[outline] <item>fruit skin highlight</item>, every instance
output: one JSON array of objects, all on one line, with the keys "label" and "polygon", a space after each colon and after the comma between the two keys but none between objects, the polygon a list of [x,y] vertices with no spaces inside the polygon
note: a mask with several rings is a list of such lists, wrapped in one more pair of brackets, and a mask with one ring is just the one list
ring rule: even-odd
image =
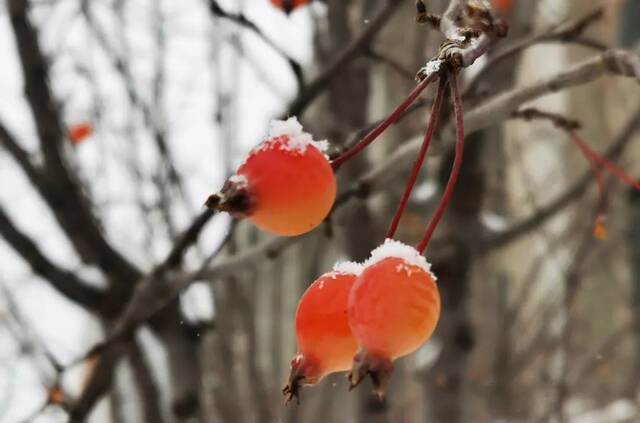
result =
[{"label": "fruit skin highlight", "polygon": [[308,232],[320,225],[331,209],[336,198],[336,180],[330,163],[323,153],[326,142],[314,142],[311,135],[302,131],[302,127],[294,117],[284,121],[272,121],[269,137],[250,152],[247,158],[239,167],[236,173],[225,185],[220,193],[210,197],[206,204],[208,207],[229,212],[237,217],[246,217],[262,230],[281,236],[294,236]]},{"label": "fruit skin highlight", "polygon": [[325,376],[334,372],[350,370],[353,357],[357,351],[358,345],[351,332],[347,314],[347,303],[352,286],[362,269],[361,265],[348,262],[335,265],[334,270],[323,275],[311,284],[299,301],[295,317],[295,327],[298,352],[291,361],[291,372],[288,383],[283,390],[286,402],[298,396],[301,386],[316,384]]},{"label": "fruit skin highlight", "polygon": [[430,338],[438,322],[441,304],[435,276],[430,272],[430,266],[415,248],[388,239],[384,244],[373,251],[371,257],[364,265],[364,270],[357,279],[350,293],[348,303],[348,314],[350,327],[359,344],[359,352],[354,358],[351,374],[349,376],[352,388],[358,385],[367,374],[371,375],[376,393],[381,397],[393,370],[393,361],[416,350]]}]

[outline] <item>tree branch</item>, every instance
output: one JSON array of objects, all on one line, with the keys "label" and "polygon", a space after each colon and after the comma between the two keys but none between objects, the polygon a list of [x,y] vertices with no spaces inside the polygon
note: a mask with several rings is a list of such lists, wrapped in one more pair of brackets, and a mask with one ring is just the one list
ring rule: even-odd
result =
[{"label": "tree branch", "polygon": [[2,207],[0,207],[0,236],[5,239],[9,246],[29,264],[35,274],[39,275],[50,283],[52,287],[72,302],[76,303],[93,313],[98,309],[103,299],[103,293],[83,281],[72,272],[61,268],[50,261],[40,250],[34,241],[16,227]]},{"label": "tree branch", "polygon": [[335,76],[339,73],[365,50],[379,32],[398,9],[401,2],[400,0],[387,0],[385,5],[368,24],[366,29],[353,40],[337,57],[329,66],[300,92],[290,105],[284,117],[297,116],[301,114],[309,105],[314,100],[327,88]]},{"label": "tree branch", "polygon": [[559,25],[554,28],[548,28],[523,38],[514,41],[497,50],[490,55],[487,62],[471,79],[467,84],[464,90],[463,97],[475,91],[479,82],[481,81],[488,71],[492,69],[499,63],[529,47],[537,44],[558,42],[567,43],[571,42],[595,49],[600,50],[606,50],[607,46],[581,37],[584,31],[591,25],[600,20],[603,15],[603,8],[599,7],[582,18]]},{"label": "tree branch", "polygon": [[287,61],[296,79],[299,89],[302,90],[304,86],[304,81],[302,68],[300,64],[290,56],[261,30],[255,23],[250,20],[243,14],[234,14],[227,12],[220,6],[216,0],[209,0],[209,7],[210,11],[214,16],[226,19],[252,31],[270,47]]},{"label": "tree branch", "polygon": [[146,422],[160,423],[164,423],[165,419],[162,413],[162,408],[160,402],[160,393],[153,376],[153,371],[145,354],[142,346],[140,342],[136,340],[132,344],[129,360],[133,373],[137,392],[141,405],[142,413]]},{"label": "tree branch", "polygon": [[[171,272],[178,268],[186,251],[196,242],[202,230],[214,213],[207,210],[197,217],[178,239],[164,260],[136,285],[135,289],[127,304],[123,305],[121,315],[115,322],[107,339],[90,350],[79,362],[93,356],[99,355],[94,372],[83,392],[72,408],[72,415],[75,421],[82,421],[91,410],[110,384],[114,365],[127,351],[127,344],[131,341],[134,330],[165,307],[181,290],[174,288],[176,277]],[[181,284],[185,288],[194,281],[202,278],[201,272],[197,272],[186,277],[191,278]],[[231,233],[230,229],[226,236],[212,256],[214,258],[224,246]]]},{"label": "tree branch", "polygon": [[34,184],[39,180],[41,176],[31,161],[31,159],[28,152],[21,147],[17,142],[15,138],[1,122],[0,124],[0,143],[9,153],[29,178]]},{"label": "tree branch", "polygon": [[[589,186],[593,179],[593,174],[591,169],[583,174],[579,180],[554,200],[528,217],[519,222],[514,224],[509,228],[501,232],[490,237],[481,243],[480,249],[485,252],[502,247],[528,233],[547,221],[565,208],[582,195]],[[635,113],[618,136],[607,150],[605,157],[613,159],[620,155],[631,140],[633,136],[640,128],[640,108]]]},{"label": "tree branch", "polygon": [[70,170],[63,153],[65,135],[58,107],[55,103],[48,81],[48,65],[39,45],[37,31],[28,19],[28,2],[21,0],[8,0],[8,8],[24,76],[26,99],[32,111],[40,141],[40,146],[45,158],[45,167],[43,171],[47,175],[35,186],[50,207],[59,223],[66,233],[83,261],[97,265],[113,280],[127,285],[138,278],[140,273],[137,268],[110,245],[103,235],[89,203],[76,176]]},{"label": "tree branch", "polygon": [[465,123],[470,131],[475,131],[487,121],[493,123],[505,119],[522,104],[539,97],[578,85],[590,82],[606,74],[633,77],[640,81],[640,58],[632,52],[621,50],[608,50],[589,59],[573,65],[567,69],[549,77],[525,86],[497,95],[469,112],[465,118]]}]

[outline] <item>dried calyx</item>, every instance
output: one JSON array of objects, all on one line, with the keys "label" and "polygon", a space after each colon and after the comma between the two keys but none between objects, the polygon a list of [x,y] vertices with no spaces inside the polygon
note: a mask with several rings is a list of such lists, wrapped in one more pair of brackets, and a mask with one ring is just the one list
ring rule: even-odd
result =
[{"label": "dried calyx", "polygon": [[358,386],[367,375],[371,377],[374,393],[381,401],[383,397],[393,372],[394,366],[392,360],[363,350],[358,353],[354,358],[353,367],[348,376],[349,385],[349,391]]},{"label": "dried calyx", "polygon": [[208,197],[204,205],[211,210],[227,212],[236,218],[246,218],[251,212],[252,206],[251,197],[248,191],[246,178],[236,176],[228,179],[222,188],[221,191]]}]

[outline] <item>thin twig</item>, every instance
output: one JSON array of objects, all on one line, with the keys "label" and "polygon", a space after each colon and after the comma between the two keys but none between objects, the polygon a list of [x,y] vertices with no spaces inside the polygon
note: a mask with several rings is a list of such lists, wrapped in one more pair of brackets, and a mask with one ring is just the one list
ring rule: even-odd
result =
[{"label": "thin twig", "polygon": [[387,0],[385,5],[368,24],[365,30],[354,39],[336,58],[324,71],[305,87],[291,103],[284,117],[297,116],[301,114],[313,100],[315,100],[329,85],[333,81],[334,77],[338,74],[356,58],[372,42],[375,37],[399,8],[402,3],[400,0]]},{"label": "thin twig", "polygon": [[225,11],[216,0],[209,0],[209,9],[212,14],[217,17],[223,18],[235,23],[240,26],[248,29],[258,36],[261,39],[278,54],[286,60],[290,67],[296,79],[299,89],[303,91],[304,85],[304,80],[302,68],[300,64],[290,56],[258,27],[254,22],[250,20],[242,13],[235,14]]},{"label": "thin twig", "polygon": [[463,91],[463,98],[475,92],[478,84],[484,77],[489,70],[494,69],[496,65],[520,52],[528,47],[538,44],[562,42],[563,43],[576,43],[594,49],[604,51],[609,47],[601,43],[588,39],[582,38],[583,32],[590,26],[601,19],[603,15],[603,9],[601,5],[585,16],[574,21],[570,21],[552,28],[548,28],[512,42],[497,50],[490,55],[487,62],[470,80]]}]

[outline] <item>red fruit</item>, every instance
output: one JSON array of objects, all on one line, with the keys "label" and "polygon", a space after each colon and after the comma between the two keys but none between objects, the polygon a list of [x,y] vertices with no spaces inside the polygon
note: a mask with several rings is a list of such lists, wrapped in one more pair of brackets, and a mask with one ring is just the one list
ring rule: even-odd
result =
[{"label": "red fruit", "polygon": [[492,0],[492,5],[493,9],[499,12],[504,13],[506,12],[511,8],[512,4],[512,0]]},{"label": "red fruit", "polygon": [[297,8],[305,5],[310,1],[306,0],[270,0],[273,5],[278,8],[284,10],[288,14],[292,12],[292,11]]},{"label": "red fruit", "polygon": [[358,275],[362,270],[360,265],[353,263],[343,263],[334,267],[334,271],[324,274],[310,285],[301,298],[298,304],[295,317],[295,324],[298,352],[291,362],[291,372],[288,385],[282,390],[288,400],[297,396],[302,384],[315,384],[328,373],[350,370],[353,357],[357,350],[357,343],[350,330],[347,314],[347,304],[349,293]]},{"label": "red fruit", "polygon": [[209,207],[227,211],[239,217],[246,217],[262,230],[284,236],[294,236],[310,231],[320,224],[328,214],[334,202],[336,193],[336,181],[331,165],[322,152],[324,145],[313,141],[311,135],[304,133],[296,118],[291,118],[286,121],[274,121],[271,126],[270,137],[251,151],[244,163],[240,165],[234,177],[230,178],[220,194],[210,197],[207,203]]},{"label": "red fruit", "polygon": [[90,123],[86,122],[76,124],[68,126],[68,134],[69,138],[73,145],[78,145],[86,138],[92,134],[92,127]]},{"label": "red fruit", "polygon": [[424,257],[413,248],[396,241],[387,240],[384,244],[373,251],[370,258],[364,265],[364,270],[357,279],[349,296],[348,309],[350,327],[360,346],[360,350],[354,359],[352,371],[349,377],[352,387],[356,386],[368,373],[372,376],[376,392],[381,396],[393,369],[392,361],[414,351],[427,341],[435,329],[440,313],[440,298],[434,275],[430,271],[430,266]]}]

